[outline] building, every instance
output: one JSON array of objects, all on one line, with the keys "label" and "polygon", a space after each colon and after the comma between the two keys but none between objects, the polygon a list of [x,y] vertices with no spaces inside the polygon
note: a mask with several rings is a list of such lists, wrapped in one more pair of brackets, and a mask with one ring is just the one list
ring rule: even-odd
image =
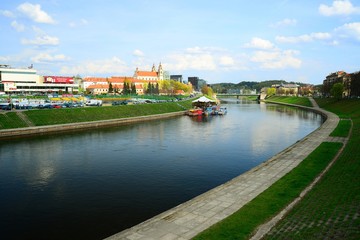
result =
[{"label": "building", "polygon": [[344,71],[336,71],[338,72],[330,73],[328,76],[327,75],[325,80],[323,80],[323,95],[326,96],[330,96],[331,94],[331,90],[334,84],[339,83],[343,84],[344,89],[343,93],[343,97],[348,97],[352,95],[351,92],[352,78],[353,80],[354,76],[353,74],[349,74]]},{"label": "building", "polygon": [[158,68],[157,72],[154,63],[151,70],[152,71],[140,71],[137,67],[136,70],[135,70],[133,78],[139,80],[151,81],[155,81],[164,80],[164,73],[161,62],[158,67]]},{"label": "building", "polygon": [[291,83],[287,84],[282,83],[280,84],[272,85],[273,88],[276,88],[276,94],[281,95],[298,95],[299,91],[299,85]]},{"label": "building", "polygon": [[199,87],[199,78],[197,77],[188,77],[188,82],[191,83],[194,89],[194,90],[198,91],[200,90]]},{"label": "building", "polygon": [[148,84],[152,83],[153,84],[158,82],[155,80],[139,80],[132,77],[122,77],[115,76],[107,78],[91,77],[87,77],[83,79],[83,82],[82,87],[88,92],[95,95],[100,94],[105,94],[109,93],[110,83],[113,89],[113,93],[123,93],[125,83],[128,83],[130,88],[133,84],[135,86],[136,92],[139,96],[140,95],[144,94],[144,89],[146,89]]},{"label": "building", "polygon": [[183,79],[182,75],[170,75],[170,80],[173,80],[178,82],[183,83]]},{"label": "building", "polygon": [[42,76],[38,75],[35,69],[31,66],[27,68],[12,68],[8,65],[0,65],[0,92],[8,94],[13,94],[46,93],[60,93],[58,92],[69,93],[78,92],[78,85],[74,83],[73,79],[72,77],[54,76]]}]

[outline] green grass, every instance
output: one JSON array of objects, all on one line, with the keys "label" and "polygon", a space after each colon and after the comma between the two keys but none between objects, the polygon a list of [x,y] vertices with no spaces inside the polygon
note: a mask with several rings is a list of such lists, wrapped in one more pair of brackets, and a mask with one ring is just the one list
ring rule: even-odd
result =
[{"label": "green grass", "polygon": [[[353,121],[353,126],[352,133],[347,144],[339,158],[321,180],[289,214],[267,235],[265,239],[360,239],[360,207],[360,153],[359,149],[360,139],[360,100],[348,99],[339,101],[331,99],[317,99],[318,104],[322,107],[339,115],[349,118]],[[344,133],[348,130],[343,130]]]},{"label": "green grass", "polygon": [[330,136],[337,137],[347,137],[351,128],[351,120],[347,119],[341,119],[339,122],[338,126],[334,130],[330,135]]},{"label": "green grass", "polygon": [[27,124],[20,118],[18,116],[15,112],[6,112],[2,114],[0,114],[0,129],[7,129],[18,128],[27,127]]},{"label": "green grass", "polygon": [[273,101],[282,103],[293,104],[309,107],[312,107],[312,105],[310,101],[307,97],[297,97],[279,96],[272,96],[268,98],[267,97],[266,101]]},{"label": "green grass", "polygon": [[[32,123],[36,126],[43,126],[48,125],[72,123],[103,120],[123,118],[143,116],[166,113],[182,111],[191,107],[191,100],[186,101],[150,104],[127,105],[96,107],[73,108],[55,109],[47,109],[23,111],[23,113],[28,119]],[[0,114],[0,129],[28,127],[25,122],[18,118],[15,112],[8,112],[5,114]]]},{"label": "green grass", "polygon": [[322,144],[315,150],[296,168],[283,177],[262,193],[235,213],[224,220],[216,224],[199,235],[194,238],[198,240],[203,239],[248,239],[256,227],[272,217],[298,196],[303,189],[312,182],[315,177],[325,168],[341,147],[342,143],[329,143],[327,142]]}]

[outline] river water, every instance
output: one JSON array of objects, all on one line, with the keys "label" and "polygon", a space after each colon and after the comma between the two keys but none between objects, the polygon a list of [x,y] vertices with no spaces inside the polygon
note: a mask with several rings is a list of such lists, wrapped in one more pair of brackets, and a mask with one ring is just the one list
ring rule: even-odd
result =
[{"label": "river water", "polygon": [[294,108],[268,104],[259,104],[234,99],[222,104],[228,108],[228,114],[224,116],[196,117],[183,116],[174,118],[116,127],[17,139],[0,142],[0,239],[102,239],[134,225],[196,196],[233,178],[259,164],[302,138],[320,126],[323,120],[319,115]]}]

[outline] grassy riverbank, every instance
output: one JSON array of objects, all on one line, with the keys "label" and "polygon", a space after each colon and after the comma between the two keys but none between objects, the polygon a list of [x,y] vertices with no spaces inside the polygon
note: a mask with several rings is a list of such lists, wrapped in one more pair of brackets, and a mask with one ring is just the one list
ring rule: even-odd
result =
[{"label": "grassy riverbank", "polygon": [[[346,147],[338,160],[309,194],[267,235],[265,239],[360,239],[360,233],[360,207],[360,151],[356,148],[360,143],[360,100],[347,100],[337,101],[330,99],[319,99],[318,104],[323,108],[347,119],[335,129],[332,135],[341,137],[349,135],[349,118],[353,123],[353,132]],[[323,143],[296,168],[234,214],[195,237],[195,239],[248,239],[254,232],[257,227],[273,217],[298,195],[325,167],[331,160],[341,147],[341,143]],[[281,102],[295,104],[293,98],[280,97]],[[272,97],[270,101],[276,101]]]},{"label": "grassy riverbank", "polygon": [[270,101],[289,104],[294,104],[308,107],[312,107],[312,105],[310,101],[307,97],[296,97],[278,96],[271,96],[271,97],[266,99],[266,101]]},{"label": "grassy riverbank", "polygon": [[20,128],[32,126],[42,126],[58,124],[73,123],[114,119],[134,117],[182,111],[191,107],[191,100],[174,102],[150,104],[124,105],[114,106],[92,107],[75,108],[53,109],[30,110],[26,111],[18,112],[13,111],[9,112],[3,112],[0,115],[0,130],[3,129]]}]

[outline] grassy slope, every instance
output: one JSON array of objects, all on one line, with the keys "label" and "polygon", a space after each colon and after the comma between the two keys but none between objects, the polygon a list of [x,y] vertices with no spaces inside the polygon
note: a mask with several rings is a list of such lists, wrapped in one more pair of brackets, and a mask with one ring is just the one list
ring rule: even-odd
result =
[{"label": "grassy slope", "polygon": [[[360,186],[359,172],[360,160],[360,152],[356,148],[360,143],[360,100],[349,100],[339,102],[319,101],[320,106],[343,117],[352,119],[354,125],[353,132],[348,144],[340,158],[322,180],[306,197],[266,238],[273,239],[320,239],[334,237],[348,239],[360,239],[359,226]],[[297,196],[297,191],[293,192],[292,182],[298,190],[302,189],[307,185],[306,181],[314,178],[326,165],[307,166],[309,159],[313,159],[312,164],[320,160],[324,163],[330,161],[333,155],[328,155],[330,150],[326,150],[328,146],[333,146],[335,153],[339,148],[339,143],[325,143],[318,148],[295,169],[233,215],[200,234],[194,239],[248,239],[257,226],[269,219],[285,206],[290,199]],[[349,130],[349,124],[345,122],[344,126],[339,126],[332,134],[336,136],[346,136]],[[309,167],[313,173],[308,179],[303,179],[302,174],[298,175],[293,172],[304,171],[310,174]],[[293,103],[294,99],[281,98],[281,101]],[[271,101],[276,101],[272,97]]]},{"label": "grassy slope", "polygon": [[310,107],[312,107],[312,105],[310,101],[307,97],[296,97],[278,96],[273,96],[271,97],[266,99],[267,101],[271,101],[283,103],[293,104],[305,106]]},{"label": "grassy slope", "polygon": [[[60,109],[52,109],[32,110],[23,112],[32,123],[36,126],[40,126],[58,124],[92,121],[111,119],[144,116],[172,112],[182,111],[191,107],[191,100],[186,101],[151,104],[127,105],[123,106],[93,107]],[[26,127],[28,126],[13,112],[7,112],[0,115],[0,129],[6,129]]]},{"label": "grassy slope", "polygon": [[[266,236],[266,239],[360,239],[360,161],[360,152],[358,149],[360,142],[360,100],[344,100],[338,101],[331,99],[318,99],[317,101],[320,106],[339,115],[344,118],[352,120],[353,124],[352,134],[341,156],[325,176],[307,196]],[[339,136],[345,136],[342,125],[334,132],[339,131]],[[347,126],[350,120],[345,120]]]}]

